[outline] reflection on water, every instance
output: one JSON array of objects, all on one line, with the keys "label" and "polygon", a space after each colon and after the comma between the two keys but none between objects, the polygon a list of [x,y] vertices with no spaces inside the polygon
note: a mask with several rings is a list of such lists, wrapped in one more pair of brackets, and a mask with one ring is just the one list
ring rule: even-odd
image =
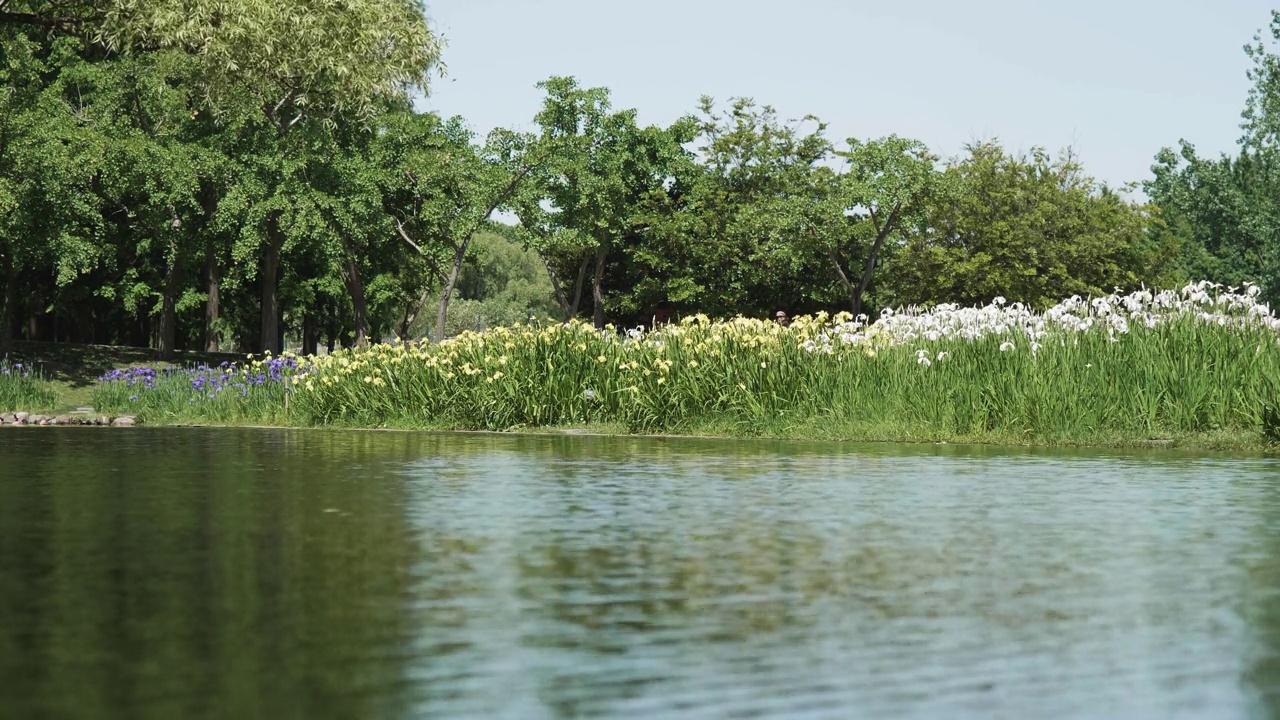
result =
[{"label": "reflection on water", "polygon": [[104,431],[48,428],[0,433],[0,701],[18,717],[523,718],[616,717],[1280,717],[1280,463],[1256,458],[710,441],[223,430]]}]

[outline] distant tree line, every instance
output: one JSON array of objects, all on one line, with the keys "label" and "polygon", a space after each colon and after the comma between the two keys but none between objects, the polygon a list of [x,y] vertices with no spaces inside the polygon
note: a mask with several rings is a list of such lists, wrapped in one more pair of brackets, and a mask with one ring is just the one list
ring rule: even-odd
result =
[{"label": "distant tree line", "polygon": [[719,105],[709,97],[670,127],[643,126],[634,110],[615,110],[606,89],[581,87],[572,77],[550,78],[533,133],[499,129],[479,139],[463,120],[414,111],[412,100],[440,66],[441,43],[428,27],[421,0],[357,0],[323,5],[299,0],[0,0],[0,349],[19,339],[154,346],[166,355],[182,349],[279,352],[288,343],[304,350],[449,333],[533,315],[632,324],[691,311],[723,316],[838,309],[870,314],[887,305],[984,302],[998,295],[1039,307],[1066,296],[1205,278],[1231,283],[1259,281],[1273,300],[1280,288],[1277,134],[1280,129],[1280,15],[1248,50],[1254,63],[1240,155],[1201,159],[1190,145],[1160,152],[1144,200],[1090,178],[1073,153],[1010,153],[994,141],[973,144],[956,158],[938,158],[920,141],[895,136],[833,141],[819,119],[784,120],[772,108],[741,97]]}]

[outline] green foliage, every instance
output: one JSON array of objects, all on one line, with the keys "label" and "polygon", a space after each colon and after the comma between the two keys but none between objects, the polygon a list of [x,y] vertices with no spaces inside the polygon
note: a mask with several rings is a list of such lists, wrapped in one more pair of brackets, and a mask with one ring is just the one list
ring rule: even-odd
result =
[{"label": "green foliage", "polygon": [[1039,148],[1022,157],[1007,154],[998,144],[988,142],[970,146],[966,156],[950,163],[946,171],[946,192],[935,194],[929,201],[923,227],[897,250],[891,271],[894,301],[904,304],[977,303],[999,296],[1040,308],[1071,295],[1092,296],[1161,282],[1160,251],[1151,237],[1151,210],[1123,199],[1118,193],[1087,176],[1074,156],[1067,152],[1055,160]]},{"label": "green foliage", "polygon": [[1243,143],[1247,149],[1255,151],[1280,149],[1280,56],[1274,48],[1280,41],[1280,11],[1272,10],[1270,25],[1266,32],[1260,31],[1255,35],[1253,42],[1245,47],[1245,52],[1253,64],[1246,75],[1252,84],[1245,109],[1242,114],[1244,134]]},{"label": "green foliage", "polygon": [[1166,233],[1180,245],[1177,261],[1181,274],[1187,277],[1201,277],[1235,285],[1251,280],[1262,284],[1269,299],[1276,301],[1280,267],[1276,252],[1276,231],[1280,217],[1276,204],[1272,150],[1244,150],[1239,156],[1208,159],[1198,157],[1193,146],[1184,141],[1178,152],[1168,149],[1162,150],[1153,169],[1154,178],[1146,184],[1147,192],[1160,209]]},{"label": "green foliage", "polygon": [[577,323],[467,333],[444,344],[376,346],[339,353],[304,364],[294,379],[226,392],[215,399],[193,386],[189,375],[161,374],[152,389],[140,390],[116,383],[98,389],[94,401],[107,409],[128,409],[153,420],[262,421],[323,425],[393,426],[496,430],[608,422],[641,432],[692,432],[712,424],[744,434],[787,428],[869,439],[949,439],[1037,443],[1092,442],[1110,437],[1162,438],[1219,432],[1257,433],[1271,422],[1271,391],[1280,379],[1280,346],[1270,325],[1206,322],[1191,314],[1149,326],[1135,324],[1117,335],[1111,322],[1074,332],[1051,331],[1033,340],[1024,335],[989,332],[971,340],[958,335],[883,344],[872,328],[860,341],[823,343],[840,329],[818,319],[800,319],[789,328],[752,319],[709,324],[702,317],[643,336],[624,338]]},{"label": "green foliage", "polygon": [[95,38],[112,50],[127,52],[174,49],[194,59],[198,65],[194,79],[204,94],[204,104],[217,115],[225,105],[249,100],[266,108],[266,114],[277,127],[291,126],[299,116],[317,112],[328,115],[350,112],[369,118],[378,107],[378,97],[402,97],[407,89],[426,86],[428,71],[438,63],[441,43],[428,27],[422,0],[350,0],[340,3],[317,3],[300,0],[95,0],[81,17],[96,24]]},{"label": "green foliage", "polygon": [[[513,307],[521,319],[527,318],[530,313],[542,318],[555,315],[558,310],[546,271],[537,253],[527,249],[497,232],[482,231],[476,235],[472,251],[463,267],[457,290],[463,298],[499,303]],[[510,324],[505,321],[489,325]]]},{"label": "green foliage", "polygon": [[[444,336],[448,305],[476,233],[489,222],[496,210],[510,205],[523,183],[547,156],[525,136],[503,130],[493,131],[482,147],[475,145],[473,133],[459,117],[445,122],[435,116],[401,112],[386,115],[386,123],[375,142],[373,160],[379,168],[384,209],[400,239],[419,256],[415,259],[431,271],[417,273],[423,284],[435,281],[441,285],[434,334],[438,338]],[[401,327],[412,325],[411,320],[405,320]]]},{"label": "green foliage", "polygon": [[[998,295],[1039,306],[1062,296],[1197,279],[1262,282],[1267,298],[1280,299],[1280,194],[1276,180],[1280,63],[1273,49],[1280,22],[1248,49],[1254,64],[1241,156],[1204,160],[1189,146],[1160,154],[1145,205],[1091,179],[1073,156],[1013,155],[991,142],[943,164],[920,141],[894,136],[832,143],[818,118],[784,119],[771,107],[740,97],[719,108],[710,97],[669,127],[641,126],[636,109],[613,109],[607,88],[581,86],[572,76],[547,79],[534,134],[502,130],[478,138],[463,119],[412,111],[412,92],[424,89],[441,49],[416,0],[356,0],[318,5],[300,0],[79,0],[55,3],[8,0],[0,17],[0,349],[20,333],[30,339],[155,345],[166,357],[184,348],[279,351],[286,342],[305,351],[445,334],[548,315],[632,325],[673,314],[754,315],[843,307],[870,315],[894,304],[984,301]],[[501,244],[484,234],[501,211],[520,219]]]},{"label": "green foliage", "polygon": [[[445,335],[451,337],[469,331],[478,331],[529,322],[531,317],[540,323],[558,315],[559,311],[545,267],[535,251],[523,247],[515,240],[506,235],[516,236],[512,229],[496,225],[476,234],[472,249],[461,270],[457,288],[459,297],[449,303]],[[410,333],[414,338],[428,335],[424,326]]]},{"label": "green foliage", "polygon": [[1280,410],[1273,403],[1268,403],[1263,407],[1262,424],[1262,432],[1264,436],[1270,443],[1275,444],[1280,443]]},{"label": "green foliage", "polygon": [[[612,111],[606,88],[581,88],[573,78],[554,77],[539,85],[548,93],[542,109],[535,119],[542,132],[536,143],[548,160],[537,168],[529,185],[513,199],[513,207],[520,217],[532,247],[544,258],[564,318],[576,316],[589,267],[595,326],[603,327],[607,306],[626,312],[636,309],[623,292],[606,299],[606,265],[618,245],[633,240],[647,228],[649,211],[663,206],[671,166],[688,156],[680,144],[688,140],[688,122],[682,121],[668,129],[637,126],[635,110]],[[560,278],[576,278],[571,289],[563,287]]]},{"label": "green foliage", "polygon": [[814,277],[835,277],[816,268],[826,260],[799,251],[800,224],[794,216],[815,192],[815,173],[831,149],[821,122],[809,116],[797,122],[785,122],[771,106],[761,106],[747,98],[732,99],[726,111],[719,111],[711,97],[703,97],[696,117],[688,121],[700,162],[686,161],[673,164],[670,198],[663,212],[657,213],[635,252],[642,289],[649,292],[641,307],[664,299],[681,309],[700,310],[716,315],[763,314],[780,307],[810,306],[828,299],[827,287]]},{"label": "green foliage", "polygon": [[863,297],[871,285],[875,268],[884,262],[884,248],[890,237],[907,237],[924,231],[924,211],[927,200],[942,201],[947,195],[944,179],[935,168],[936,159],[922,142],[891,136],[880,139],[866,142],[854,138],[847,141],[847,148],[834,153],[841,160],[842,172],[833,173],[824,167],[815,168],[811,192],[785,200],[777,210],[767,202],[763,207],[777,217],[787,218],[798,226],[794,243],[800,251],[826,258],[849,299],[851,314],[862,315]]},{"label": "green foliage", "polygon": [[1252,84],[1244,112],[1240,154],[1215,158],[1200,157],[1189,142],[1182,140],[1177,151],[1165,147],[1156,157],[1152,179],[1145,184],[1147,193],[1159,207],[1163,234],[1178,246],[1177,271],[1185,277],[1201,277],[1238,286],[1245,281],[1258,282],[1271,302],[1280,302],[1280,156],[1280,56],[1274,48],[1280,39],[1280,13],[1273,12],[1269,33],[1259,33],[1245,50],[1253,65],[1247,73]]},{"label": "green foliage", "polygon": [[[375,289],[385,288],[391,269],[408,265],[376,246],[391,244],[367,149],[375,115],[404,113],[409,91],[423,87],[440,48],[416,0],[371,0],[320,7],[298,2],[168,3],[98,2],[50,4],[13,1],[0,20],[0,57],[16,58],[4,64],[6,107],[0,130],[0,204],[35,209],[57,196],[53,210],[29,217],[10,212],[0,226],[0,253],[6,277],[4,343],[22,315],[49,315],[52,333],[97,340],[156,342],[168,354],[181,335],[204,335],[206,347],[215,347],[228,329],[240,346],[278,348],[280,321],[315,327],[321,299],[363,304],[363,284],[336,281],[364,271]],[[56,285],[26,279],[25,268],[55,267]],[[378,321],[410,290],[376,296]],[[260,333],[250,326],[255,293],[261,298]],[[371,330],[366,311],[351,313],[362,336]],[[139,329],[106,339],[97,336],[103,327]],[[197,320],[201,293],[208,302],[203,322]],[[102,323],[103,311],[129,319]],[[46,300],[22,308],[23,295]],[[333,308],[329,325],[340,324],[342,312]],[[84,330],[76,326],[91,317],[98,321]],[[362,256],[377,260],[361,269]]]}]

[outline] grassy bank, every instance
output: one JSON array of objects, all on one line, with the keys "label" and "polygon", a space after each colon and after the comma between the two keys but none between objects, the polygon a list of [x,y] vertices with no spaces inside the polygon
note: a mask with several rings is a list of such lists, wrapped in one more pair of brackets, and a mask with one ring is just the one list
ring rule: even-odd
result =
[{"label": "grassy bank", "polygon": [[[142,366],[160,369],[189,367],[194,364],[244,361],[244,355],[194,352],[179,352],[171,362],[162,361],[155,351],[145,348],[62,343],[18,342],[8,357],[0,360],[0,411],[22,410],[31,412],[62,413],[94,405],[94,389],[99,385],[99,378],[113,370]],[[27,383],[19,383],[16,374],[6,375],[2,370],[6,366],[12,369],[18,366],[30,376]]]},{"label": "grassy bank", "polygon": [[57,397],[51,385],[45,378],[41,369],[22,362],[0,359],[0,410],[21,409],[44,410],[56,405]]},{"label": "grassy bank", "polygon": [[521,327],[462,336],[438,345],[376,346],[321,358],[267,358],[239,364],[221,361],[165,370],[147,366],[110,372],[89,393],[98,411],[135,414],[150,424],[231,424],[513,431],[577,428],[619,433],[735,436],[875,441],[1253,449],[1269,448],[1278,433],[1272,409],[1280,398],[1280,322],[1248,292],[1217,292],[1200,284],[1176,292],[1068,300],[1043,314],[998,302],[984,308],[941,307],[927,312],[888,313],[871,326],[849,316],[802,318],[789,327],[745,318],[716,323],[697,316],[653,332],[600,332],[582,324]]}]

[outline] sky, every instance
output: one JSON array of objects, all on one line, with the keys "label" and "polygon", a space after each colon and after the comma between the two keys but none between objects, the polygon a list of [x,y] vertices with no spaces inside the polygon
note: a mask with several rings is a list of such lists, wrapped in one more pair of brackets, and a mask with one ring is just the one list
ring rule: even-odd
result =
[{"label": "sky", "polygon": [[844,0],[427,0],[428,19],[445,40],[446,77],[436,80],[422,107],[447,115],[462,115],[481,134],[497,126],[529,130],[543,96],[535,84],[552,75],[574,75],[583,85],[609,87],[615,108],[637,108],[641,123],[666,124],[696,109],[700,96],[747,97],[775,107],[784,119],[813,114],[827,122],[831,139],[878,137],[893,133],[922,140],[943,158],[959,154],[969,142],[997,138],[1010,150],[1076,148],[1090,174],[1113,185],[1148,179],[1154,153],[1185,138],[1209,155],[1234,151],[1249,85],[1244,45],[1269,23],[1272,4],[1258,0]]}]

